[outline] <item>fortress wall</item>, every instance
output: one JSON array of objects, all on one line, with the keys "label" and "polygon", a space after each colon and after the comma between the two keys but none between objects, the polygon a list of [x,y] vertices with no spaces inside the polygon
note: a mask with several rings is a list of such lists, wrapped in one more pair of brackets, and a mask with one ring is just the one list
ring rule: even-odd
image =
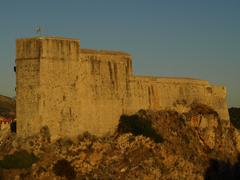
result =
[{"label": "fortress wall", "polygon": [[67,135],[68,136],[81,130],[81,121],[79,122],[78,110],[76,106],[78,98],[79,100],[78,89],[80,84],[79,79],[79,73],[81,70],[81,66],[79,58],[79,40],[67,39],[50,39],[52,38],[42,40],[42,46],[40,64],[40,90],[39,113],[39,121],[40,126],[48,126],[53,139],[63,136]]},{"label": "fortress wall", "polygon": [[[216,111],[217,111],[223,121],[224,121],[225,125],[229,126],[230,124],[230,119],[228,110],[227,97],[227,92],[226,88],[222,86],[212,85],[210,87],[206,87],[205,89],[205,93],[207,98],[205,99],[207,99],[205,104],[209,105]],[[203,99],[202,102],[204,101]]]},{"label": "fortress wall", "polygon": [[38,105],[39,101],[39,87],[40,79],[39,74],[40,68],[40,63],[39,58],[40,54],[39,50],[42,43],[38,40],[32,39],[21,39],[16,41],[16,111],[18,122],[17,131],[20,136],[24,136],[29,133],[36,132],[39,130],[36,125],[38,121],[39,109]]},{"label": "fortress wall", "polygon": [[21,60],[36,59],[40,57],[40,55],[41,41],[38,39],[17,39],[16,42],[16,60]]},{"label": "fortress wall", "polygon": [[[75,136],[86,131],[88,131],[94,134],[101,135],[109,131],[113,131],[118,122],[119,116],[125,111],[124,106],[127,96],[128,82],[132,72],[132,67],[131,58],[129,54],[119,52],[101,51],[88,50],[80,49],[79,40],[60,38],[40,38],[27,39],[25,40],[19,39],[17,45],[17,56],[16,60],[17,66],[17,80],[19,92],[17,95],[17,108],[18,130],[20,135],[30,135],[38,132],[40,128],[46,125],[48,126],[53,139],[63,136]],[[24,68],[25,64],[29,65]]]},{"label": "fortress wall", "polygon": [[40,53],[42,61],[44,59],[51,60],[49,59],[56,60],[78,60],[79,54],[80,42],[81,41],[77,39],[59,38],[61,37],[56,38],[52,37],[47,37],[41,38],[40,36],[39,40],[41,41],[41,46]]},{"label": "fortress wall", "polygon": [[81,81],[84,85],[84,89],[80,92],[82,99],[83,103],[81,112],[82,116],[81,118],[86,122],[84,125],[88,131],[98,135],[102,135],[108,132],[113,132],[118,122],[120,115],[125,112],[125,104],[127,97],[128,82],[132,71],[131,57],[127,54],[123,53],[107,52],[109,53],[103,52],[89,51],[81,50],[80,54],[80,58],[84,75],[85,76]]},{"label": "fortress wall", "polygon": [[140,109],[151,109],[155,110],[166,109],[173,109],[183,112],[189,110],[189,106],[195,102],[206,104],[210,106],[220,114],[221,118],[229,120],[226,101],[226,92],[225,88],[217,86],[211,86],[207,81],[178,78],[161,78],[133,76],[131,56],[127,53],[108,51],[100,51],[85,49],[80,49],[79,40],[62,38],[46,37],[37,37],[39,38],[17,40],[16,54],[17,76],[17,131],[20,136],[29,136],[39,131],[41,127],[46,125],[49,127],[52,139],[65,136],[76,136],[86,131],[96,135],[103,135],[106,133],[114,131],[122,114],[131,114],[136,112]]},{"label": "fortress wall", "polygon": [[208,105],[218,112],[220,116],[223,120],[229,120],[229,116],[227,111],[226,96],[226,91],[224,87],[212,86],[206,81],[200,80],[187,79],[175,78],[163,78],[141,77],[133,77],[130,81],[130,91],[129,100],[127,105],[128,109],[128,113],[134,113],[140,109],[151,109],[155,110],[164,109],[173,109],[182,112],[188,111],[191,104],[196,102]]},{"label": "fortress wall", "polygon": [[177,102],[187,104],[188,98],[192,95],[188,93],[195,94],[195,98],[198,98],[197,94],[199,90],[199,88],[208,83],[204,81],[193,80],[187,79],[163,78],[141,77],[136,76],[136,77],[131,78],[130,83],[130,95],[128,107],[129,107],[129,113],[134,113],[141,108],[144,109],[151,109],[155,110],[160,109],[172,109]]}]

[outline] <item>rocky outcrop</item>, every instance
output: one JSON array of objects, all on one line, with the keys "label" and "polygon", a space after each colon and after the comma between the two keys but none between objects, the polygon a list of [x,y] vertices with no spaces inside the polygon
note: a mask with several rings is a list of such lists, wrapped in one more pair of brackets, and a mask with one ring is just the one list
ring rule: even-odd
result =
[{"label": "rocky outcrop", "polygon": [[[240,132],[232,126],[227,128],[222,126],[221,122],[217,113],[207,106],[199,104],[191,107],[190,111],[183,113],[179,113],[175,111],[150,111],[140,110],[137,114],[130,116],[124,116],[126,121],[121,121],[115,134],[101,137],[97,137],[87,133],[83,134],[71,139],[67,138],[61,138],[51,143],[50,133],[47,127],[42,128],[40,132],[34,136],[23,139],[9,134],[4,141],[5,143],[0,145],[1,157],[8,153],[12,154],[18,150],[23,149],[34,153],[40,160],[29,169],[7,170],[2,170],[2,179],[8,179],[13,177],[35,179],[46,179],[50,178],[61,179],[55,172],[66,172],[60,175],[70,179],[74,177],[81,179],[199,179],[224,177],[230,174],[232,176],[239,175],[235,169],[239,167],[238,156],[240,149],[239,141],[240,137]],[[62,168],[59,162],[64,162],[68,165],[69,173],[57,168]],[[141,122],[136,127],[136,123],[128,123],[127,118],[131,121]],[[161,137],[161,141],[156,141],[155,136]],[[69,174],[75,174],[71,177]]]}]

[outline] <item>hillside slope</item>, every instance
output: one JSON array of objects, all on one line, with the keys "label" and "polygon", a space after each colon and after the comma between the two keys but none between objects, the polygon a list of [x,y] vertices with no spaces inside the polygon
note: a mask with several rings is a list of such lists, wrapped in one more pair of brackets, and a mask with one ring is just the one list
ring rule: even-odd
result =
[{"label": "hillside slope", "polygon": [[16,107],[15,100],[9,97],[0,95],[0,116],[6,117],[13,116],[14,116],[13,113],[10,112],[15,112]]},{"label": "hillside slope", "polygon": [[[13,134],[6,134],[5,138],[0,145],[0,171],[0,175],[2,179],[22,178],[23,179],[61,179],[62,176],[66,179],[190,179],[238,179],[240,176],[240,164],[238,155],[240,152],[240,132],[233,127],[225,128],[221,125],[221,120],[216,112],[204,105],[195,105],[189,112],[181,114],[174,111],[157,111],[141,110],[136,114],[131,116],[123,115],[120,120],[117,128],[115,134],[102,137],[96,137],[86,133],[72,139],[66,138],[61,138],[54,142],[51,142],[50,133],[47,127],[43,127],[39,133],[34,136],[24,139],[18,138]],[[27,158],[21,164],[21,153]],[[31,163],[29,168],[23,167],[25,162]],[[35,154],[36,158],[31,155],[27,156],[26,152]],[[12,154],[10,157],[6,154]]]}]

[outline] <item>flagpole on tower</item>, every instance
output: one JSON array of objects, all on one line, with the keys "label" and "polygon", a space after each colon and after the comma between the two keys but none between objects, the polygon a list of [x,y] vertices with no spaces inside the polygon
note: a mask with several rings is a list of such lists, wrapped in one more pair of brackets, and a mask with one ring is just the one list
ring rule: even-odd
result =
[{"label": "flagpole on tower", "polygon": [[43,30],[43,28],[41,26],[37,26],[36,30],[35,28],[35,33],[40,36],[42,36]]}]

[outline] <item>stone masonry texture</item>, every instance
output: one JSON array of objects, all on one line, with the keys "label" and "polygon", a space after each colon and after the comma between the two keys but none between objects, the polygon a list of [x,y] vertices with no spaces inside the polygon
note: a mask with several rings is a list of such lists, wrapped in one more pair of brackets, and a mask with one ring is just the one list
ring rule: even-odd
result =
[{"label": "stone masonry texture", "polygon": [[64,136],[73,137],[87,131],[91,133],[99,136],[114,132],[120,117],[123,114],[132,114],[141,109],[149,109],[153,110],[172,109],[181,112],[188,111],[189,106],[193,103],[200,103],[208,105],[216,111],[224,122],[228,123],[229,118],[226,99],[226,88],[209,84],[208,81],[187,78],[147,77],[135,76],[133,75],[131,55],[127,53],[110,51],[99,51],[88,49],[81,49],[79,40],[60,37],[33,37],[35,38],[20,39],[16,39],[16,87],[17,131],[20,136],[24,137],[32,135],[38,132],[44,125],[49,127],[52,139],[56,139]]}]

